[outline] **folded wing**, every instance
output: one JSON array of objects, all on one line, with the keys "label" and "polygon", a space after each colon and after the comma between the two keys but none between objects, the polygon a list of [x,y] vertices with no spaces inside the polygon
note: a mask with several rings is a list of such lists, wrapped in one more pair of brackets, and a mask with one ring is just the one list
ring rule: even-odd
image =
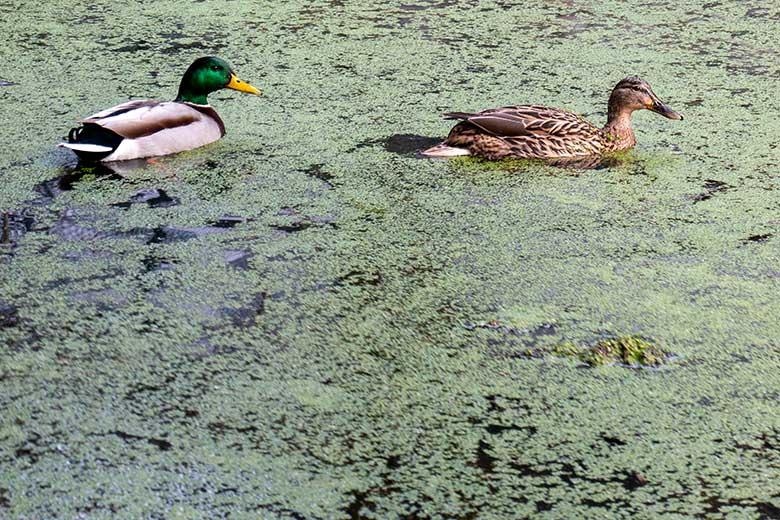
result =
[{"label": "folded wing", "polygon": [[491,135],[502,138],[523,136],[544,138],[553,136],[560,137],[597,133],[598,129],[578,115],[570,112],[549,107],[533,105],[523,105],[519,106],[510,106],[486,110],[476,113],[454,112],[445,114],[445,118],[463,120]]},{"label": "folded wing", "polygon": [[[127,139],[139,139],[167,129],[181,128],[200,122],[206,114],[196,106],[184,103],[170,102],[159,102],[151,100],[134,100],[111,108],[95,114],[79,121],[83,124],[95,124],[112,131]],[[202,107],[213,111],[209,107]]]}]

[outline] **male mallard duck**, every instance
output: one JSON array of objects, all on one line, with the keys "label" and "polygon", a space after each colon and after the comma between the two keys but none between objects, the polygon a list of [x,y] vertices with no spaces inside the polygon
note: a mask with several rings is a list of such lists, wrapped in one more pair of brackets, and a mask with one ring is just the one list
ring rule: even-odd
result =
[{"label": "male mallard duck", "polygon": [[633,75],[622,80],[614,87],[608,102],[608,117],[606,125],[601,129],[577,115],[565,110],[535,105],[510,106],[473,113],[455,112],[445,114],[445,118],[462,120],[450,132],[445,141],[421,153],[428,156],[445,157],[472,155],[489,159],[512,158],[554,158],[577,157],[602,154],[632,147],[636,142],[630,121],[631,113],[639,109],[647,109],[671,119],[682,120],[683,116],[666,106],[655,94],[648,83]]},{"label": "male mallard duck", "polygon": [[208,104],[207,95],[212,92],[224,88],[260,95],[259,90],[238,79],[228,63],[217,57],[202,57],[193,62],[183,76],[176,99],[169,102],[160,102],[152,100],[133,100],[102,111],[80,121],[83,126],[69,130],[68,142],[58,145],[72,149],[81,159],[95,161],[113,161],[126,160],[171,154],[199,147],[220,139],[225,133],[224,124],[214,109]]}]

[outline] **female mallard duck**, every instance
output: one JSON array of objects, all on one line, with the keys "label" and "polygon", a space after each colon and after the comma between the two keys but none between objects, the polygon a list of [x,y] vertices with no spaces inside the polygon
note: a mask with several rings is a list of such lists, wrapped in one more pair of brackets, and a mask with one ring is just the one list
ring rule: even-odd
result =
[{"label": "female mallard duck", "polygon": [[225,133],[224,124],[214,109],[208,104],[207,95],[212,92],[224,88],[260,95],[259,90],[238,79],[228,63],[217,57],[202,57],[193,62],[183,76],[176,99],[169,102],[161,102],[150,100],[133,100],[102,111],[80,121],[83,126],[69,130],[68,143],[59,145],[72,149],[80,159],[95,161],[113,161],[126,160],[171,154],[199,147],[220,139]]},{"label": "female mallard duck", "polygon": [[472,155],[489,159],[512,158],[557,158],[578,157],[602,154],[632,147],[636,142],[630,121],[631,113],[639,109],[647,109],[671,119],[682,120],[683,116],[666,106],[655,94],[648,83],[637,77],[626,77],[614,87],[608,102],[608,117],[606,125],[601,129],[577,115],[561,109],[535,105],[510,106],[473,113],[455,112],[445,114],[445,118],[462,120],[451,131],[444,142],[421,152],[425,155],[437,157]]}]

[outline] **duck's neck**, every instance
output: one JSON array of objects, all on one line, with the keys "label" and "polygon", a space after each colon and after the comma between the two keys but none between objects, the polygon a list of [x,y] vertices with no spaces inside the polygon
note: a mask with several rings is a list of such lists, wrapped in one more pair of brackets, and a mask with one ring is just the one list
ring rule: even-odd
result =
[{"label": "duck's neck", "polygon": [[208,82],[203,70],[199,69],[192,70],[192,65],[182,78],[175,101],[182,102],[188,102],[201,105],[208,105],[207,96],[209,93],[221,88]]},{"label": "duck's neck", "polygon": [[176,96],[175,101],[180,102],[188,102],[201,105],[208,105],[207,97],[207,93],[196,93],[186,88],[183,84],[179,90],[177,97]]},{"label": "duck's neck", "polygon": [[608,119],[606,124],[602,130],[608,142],[610,150],[620,150],[632,147],[636,144],[636,142],[630,119],[632,111],[624,108],[618,109],[610,106],[608,112]]}]

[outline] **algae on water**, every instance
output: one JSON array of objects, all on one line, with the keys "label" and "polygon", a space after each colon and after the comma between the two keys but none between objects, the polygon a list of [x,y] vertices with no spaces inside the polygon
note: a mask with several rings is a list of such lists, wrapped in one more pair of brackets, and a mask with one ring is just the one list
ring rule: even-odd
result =
[{"label": "algae on water", "polygon": [[[777,396],[780,392],[780,283],[776,245],[780,184],[777,174],[780,101],[775,92],[780,63],[772,57],[780,37],[775,8],[765,1],[654,4],[649,2],[364,1],[216,2],[101,2],[0,0],[2,77],[16,83],[0,88],[4,124],[0,125],[0,214],[9,214],[9,241],[0,251],[0,518],[541,518],[770,518],[780,516]],[[611,160],[559,168],[535,161],[421,160],[414,152],[441,140],[453,125],[440,114],[531,102],[566,108],[603,125],[609,91],[622,77],[639,74],[686,116],[675,124],[643,111],[633,116],[638,147]],[[79,118],[132,98],[172,99],[185,68],[199,55],[221,55],[264,93],[262,99],[219,92],[209,98],[228,130],[220,142],[125,172],[79,171],[71,153],[54,147]],[[623,333],[597,347],[619,366],[584,370],[579,361],[541,362],[518,355],[527,350],[557,346],[548,356],[580,355],[614,332]],[[627,370],[618,365],[663,357],[632,334],[676,355],[672,370]],[[481,316],[497,317],[502,328],[463,327]],[[167,194],[159,203],[140,203],[144,194]]]}]

